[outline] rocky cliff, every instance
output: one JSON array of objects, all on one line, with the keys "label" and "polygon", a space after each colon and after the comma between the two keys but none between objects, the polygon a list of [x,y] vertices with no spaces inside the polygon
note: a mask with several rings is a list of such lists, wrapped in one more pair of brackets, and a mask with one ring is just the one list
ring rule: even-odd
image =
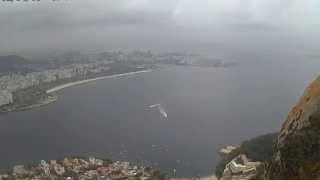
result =
[{"label": "rocky cliff", "polygon": [[315,180],[320,179],[320,77],[311,83],[311,85],[307,88],[297,104],[289,113],[287,119],[282,127],[279,135],[274,145],[274,153],[272,161],[269,164],[266,173],[265,179],[270,180]]}]

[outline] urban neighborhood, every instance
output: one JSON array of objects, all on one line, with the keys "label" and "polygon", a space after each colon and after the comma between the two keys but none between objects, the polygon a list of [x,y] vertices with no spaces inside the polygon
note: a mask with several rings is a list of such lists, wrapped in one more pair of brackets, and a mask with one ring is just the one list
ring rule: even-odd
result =
[{"label": "urban neighborhood", "polygon": [[161,179],[164,177],[158,171],[151,168],[147,167],[132,165],[128,162],[122,162],[118,161],[114,162],[93,157],[85,158],[67,158],[67,157],[61,160],[52,160],[48,161],[42,160],[36,165],[16,165],[10,170],[4,170],[0,171],[0,180],[10,180],[17,179],[26,180],[30,179],[35,180],[44,180],[48,179],[52,180],[65,179],[69,180],[78,179],[80,180],[95,179],[107,180],[112,179],[129,179],[136,180]]}]

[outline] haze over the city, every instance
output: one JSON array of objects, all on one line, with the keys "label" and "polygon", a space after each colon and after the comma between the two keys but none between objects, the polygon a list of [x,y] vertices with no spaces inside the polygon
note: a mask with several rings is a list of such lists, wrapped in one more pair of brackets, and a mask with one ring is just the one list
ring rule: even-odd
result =
[{"label": "haze over the city", "polygon": [[1,37],[0,48],[1,53],[11,54],[16,53],[22,54],[26,53],[30,54],[49,53],[62,50],[85,51],[124,50],[147,49],[159,51],[191,51],[207,51],[212,48],[223,48],[256,51],[263,51],[270,48],[291,51],[301,51],[305,49],[313,52],[320,37],[315,35],[320,29],[320,25],[318,20],[320,4],[317,0],[301,1],[295,0],[194,0],[119,0],[115,1],[107,0],[76,0],[60,1],[42,0],[38,2],[2,2],[0,8]]}]

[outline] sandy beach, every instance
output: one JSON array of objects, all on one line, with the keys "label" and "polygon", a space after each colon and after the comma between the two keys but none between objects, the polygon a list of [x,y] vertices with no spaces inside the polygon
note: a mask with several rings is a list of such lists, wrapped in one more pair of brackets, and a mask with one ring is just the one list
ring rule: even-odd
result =
[{"label": "sandy beach", "polygon": [[106,76],[99,77],[95,78],[89,79],[73,82],[72,82],[57,86],[46,91],[47,94],[51,93],[56,92],[69,87],[78,85],[91,82],[94,81],[105,79],[111,78],[122,77],[132,75],[143,73],[150,72],[153,70],[143,70],[141,71],[131,72],[127,73],[117,74]]}]

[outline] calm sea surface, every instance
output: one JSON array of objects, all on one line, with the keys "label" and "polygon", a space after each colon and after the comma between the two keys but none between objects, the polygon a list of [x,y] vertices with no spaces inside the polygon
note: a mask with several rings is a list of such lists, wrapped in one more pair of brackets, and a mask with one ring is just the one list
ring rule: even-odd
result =
[{"label": "calm sea surface", "polygon": [[[173,67],[127,77],[102,80],[65,89],[59,93],[59,98],[57,102],[44,107],[27,111],[0,115],[0,167],[6,167],[10,165],[44,159],[55,159],[70,155],[110,157],[115,160],[126,160],[136,163],[141,163],[157,167],[164,171],[171,173],[173,168],[177,169],[177,173],[181,175],[195,175],[212,173],[219,157],[215,150],[224,145],[236,144],[246,139],[262,134],[277,131],[284,119],[289,109],[301,94],[304,88],[317,73],[320,63],[294,63],[281,66],[277,64],[260,62],[255,64],[245,63],[233,68],[205,68]],[[164,119],[157,109],[147,108],[153,104],[161,104],[168,114],[168,118]]]}]

